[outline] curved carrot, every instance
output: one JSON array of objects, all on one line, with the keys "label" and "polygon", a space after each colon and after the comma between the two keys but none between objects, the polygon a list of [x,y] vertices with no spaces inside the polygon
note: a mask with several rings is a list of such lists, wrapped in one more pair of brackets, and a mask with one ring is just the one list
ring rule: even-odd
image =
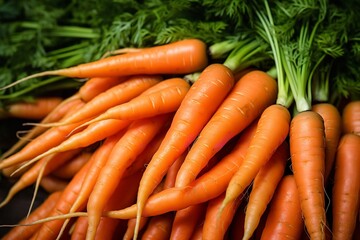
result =
[{"label": "curved carrot", "polygon": [[297,114],[291,121],[290,134],[290,150],[292,167],[296,184],[298,188],[302,212],[304,217],[305,225],[309,234],[311,239],[325,239],[325,226],[326,222],[325,205],[324,179],[325,169],[325,136],[324,123],[322,118],[318,113],[311,111],[305,111]]},{"label": "curved carrot", "polygon": [[353,239],[351,238],[357,234],[355,230],[357,219],[357,215],[359,214],[360,202],[359,195],[360,197],[360,156],[359,152],[360,142],[360,136],[350,133],[349,133],[342,136],[338,147],[335,163],[335,168],[334,183],[332,191],[332,211],[333,221],[331,231],[332,229],[332,239]]},{"label": "curved carrot", "polygon": [[358,135],[360,134],[360,100],[356,101],[352,101],[346,104],[342,112],[342,129],[343,133],[354,133]]},{"label": "curved carrot", "polygon": [[284,174],[286,163],[289,158],[289,147],[286,141],[284,141],[275,152],[272,156],[270,160],[263,166],[257,174],[253,182],[252,188],[246,208],[244,226],[244,233],[243,240],[248,239],[253,235],[260,222],[260,220],[272,198],[278,184]]},{"label": "curved carrot", "polygon": [[70,161],[63,164],[59,167],[53,171],[51,173],[52,176],[57,177],[63,179],[71,179],[91,157],[93,153],[89,151],[85,151],[75,157]]},{"label": "curved carrot", "polygon": [[[55,192],[49,195],[43,203],[38,207],[26,218],[25,218],[19,222],[19,226],[17,226],[11,229],[2,239],[4,240],[8,240],[29,239],[41,226],[41,224],[37,224],[29,226],[25,226],[25,224],[31,223],[34,221],[39,220],[43,218],[48,216],[48,215],[52,210],[55,206],[56,202],[57,202],[61,195],[61,194],[60,190],[59,192]],[[24,224],[24,226],[20,225]]]},{"label": "curved carrot", "polygon": [[103,77],[110,77],[125,76],[141,74],[184,74],[199,71],[206,67],[208,63],[206,44],[200,40],[196,39],[187,39],[160,46],[156,46],[144,49],[138,52],[133,52],[109,57],[95,61],[64,69],[54,70],[39,73],[26,77],[6,86],[0,89],[5,89],[32,78],[51,75],[58,75],[76,78]]},{"label": "curved carrot", "polygon": [[290,121],[291,118],[288,109],[280,105],[276,104],[265,109],[260,118],[258,123],[257,130],[252,140],[243,163],[237,172],[232,178],[226,191],[226,196],[222,206],[224,207],[239,196],[252,182],[261,168],[267,163],[278,147],[282,144],[289,133]]},{"label": "curved carrot", "polygon": [[146,147],[160,130],[163,125],[169,120],[170,114],[162,115],[151,118],[139,120],[131,124],[125,133],[116,144],[111,152],[105,165],[101,170],[87,203],[87,208],[89,223],[87,238],[92,240],[95,236],[97,227],[101,218],[101,214],[107,202],[127,168]]},{"label": "curved carrot", "polygon": [[94,98],[98,95],[119,84],[125,81],[126,79],[127,78],[117,77],[95,77],[87,80],[80,88],[78,92],[79,96],[84,102],[88,102]]},{"label": "curved carrot", "polygon": [[[215,153],[219,151],[229,140],[243,130],[269,106],[275,102],[277,91],[277,84],[275,80],[263,71],[255,70],[244,75],[237,83],[210,120],[202,130],[200,134],[190,150],[178,174],[176,182],[176,187],[185,186],[193,181]],[[277,142],[282,142],[279,137]]]},{"label": "curved carrot", "polygon": [[[163,177],[170,166],[186,149],[195,139],[200,131],[211,117],[233,86],[234,80],[231,70],[221,64],[212,64],[205,68],[196,82],[192,86],[183,100],[180,106],[176,112],[170,127],[159,149],[154,155],[145,171],[139,186],[138,195],[138,202],[139,208],[138,219],[140,219],[142,208],[146,200]],[[216,98],[211,98],[211,96],[216,96]]]},{"label": "curved carrot", "polygon": [[68,185],[68,181],[51,175],[47,175],[47,176],[42,177],[39,184],[46,192],[50,193],[58,191],[63,191],[66,187]]},{"label": "curved carrot", "polygon": [[300,239],[302,233],[303,227],[303,222],[298,189],[293,175],[288,175],[283,177],[278,186],[275,193],[272,201],[270,204],[270,208],[263,231],[261,237],[262,240],[281,239]]},{"label": "curved carrot", "polygon": [[320,103],[312,106],[312,110],[320,114],[324,121],[326,146],[325,151],[325,183],[326,183],[333,168],[333,164],[335,159],[336,151],[339,141],[341,134],[341,117],[340,113],[337,108],[333,105],[329,103]]}]

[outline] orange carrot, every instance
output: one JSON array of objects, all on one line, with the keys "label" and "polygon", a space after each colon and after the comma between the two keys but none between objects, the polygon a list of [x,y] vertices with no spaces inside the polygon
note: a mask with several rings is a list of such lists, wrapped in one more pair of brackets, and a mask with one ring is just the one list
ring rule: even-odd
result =
[{"label": "orange carrot", "polygon": [[86,233],[88,224],[88,220],[87,217],[81,217],[77,218],[74,224],[74,227],[71,232],[71,240],[85,240],[86,238]]},{"label": "orange carrot", "polygon": [[51,175],[47,175],[47,176],[42,177],[39,184],[46,192],[50,193],[58,191],[62,191],[65,189],[69,182],[60,178]]},{"label": "orange carrot", "polygon": [[11,229],[2,239],[5,240],[12,240],[27,239],[31,237],[41,226],[41,224],[38,224],[29,226],[25,226],[26,224],[31,223],[34,221],[39,220],[45,217],[47,217],[54,207],[59,198],[60,198],[61,192],[59,191],[60,192],[55,192],[49,195],[43,203],[38,207],[26,218],[25,218],[19,222],[19,226],[17,226]]},{"label": "orange carrot", "polygon": [[105,165],[101,170],[95,185],[88,200],[87,207],[89,223],[87,238],[92,240],[95,236],[96,230],[100,220],[102,211],[103,211],[109,198],[114,191],[118,183],[122,177],[127,167],[131,165],[131,163],[135,161],[137,156],[142,152],[160,130],[163,125],[169,120],[170,116],[171,115],[167,114],[150,118],[139,120],[131,124],[125,133],[116,144],[113,149]]},{"label": "orange carrot", "polygon": [[279,182],[284,174],[286,163],[289,158],[289,147],[286,141],[284,141],[275,152],[272,156],[270,160],[263,166],[257,174],[254,180],[252,188],[246,208],[246,212],[244,226],[244,233],[243,240],[248,239],[253,235],[260,222],[260,220],[272,198],[276,188]]},{"label": "orange carrot", "polygon": [[335,172],[332,196],[332,211],[333,221],[331,230],[333,235],[331,239],[352,239],[352,237],[357,235],[360,232],[355,233],[355,229],[358,215],[359,214],[360,198],[359,200],[360,192],[360,154],[359,150],[360,144],[360,136],[352,133],[349,133],[342,136],[338,148],[335,163]]},{"label": "orange carrot", "polygon": [[243,196],[240,196],[229,204],[223,209],[220,208],[225,197],[225,192],[217,197],[209,201],[206,212],[203,228],[202,234],[204,239],[223,240],[229,227],[237,209],[241,202]]},{"label": "orange carrot", "polygon": [[207,50],[205,43],[197,39],[187,39],[160,46],[156,46],[137,52],[133,52],[109,57],[95,61],[64,69],[52,70],[31,75],[6,86],[0,89],[5,89],[32,78],[51,75],[58,75],[76,78],[103,77],[110,77],[125,76],[141,74],[184,74],[199,71],[206,67],[208,63]]},{"label": "orange carrot", "polygon": [[342,112],[342,129],[343,133],[354,133],[358,135],[360,134],[360,100],[356,101],[352,101],[346,104]]},{"label": "orange carrot", "polygon": [[[266,73],[261,71],[256,70],[245,74],[237,83],[213,116],[202,130],[194,144],[191,148],[182,166],[179,171],[176,182],[176,186],[185,186],[192,182],[198,175],[201,170],[216,153],[233,137],[242,131],[270,105],[274,103],[277,93],[277,84],[275,80]],[[278,137],[276,143],[281,143],[281,137]]]},{"label": "orange carrot", "polygon": [[293,176],[292,175],[288,175],[283,177],[278,186],[275,193],[272,201],[270,205],[270,210],[266,220],[266,223],[261,236],[261,239],[265,240],[276,239],[300,239],[302,233],[303,227],[303,222],[298,189]]},{"label": "orange carrot", "polygon": [[141,239],[144,240],[168,240],[170,236],[171,232],[171,228],[173,220],[174,215],[172,212],[168,212],[161,215],[155,216],[151,218],[143,234]]},{"label": "orange carrot", "polygon": [[27,102],[18,102],[10,104],[6,106],[6,113],[9,117],[26,119],[35,120],[41,120],[45,117],[55,108],[63,101],[63,99],[59,97],[39,97]]},{"label": "orange carrot", "polygon": [[341,134],[341,117],[340,113],[337,108],[333,105],[329,103],[320,103],[312,106],[312,110],[320,114],[324,121],[326,146],[325,151],[325,183],[326,183],[332,170],[338,144]]},{"label": "orange carrot", "polygon": [[191,239],[192,234],[195,230],[197,224],[204,218],[206,210],[207,204],[207,202],[203,202],[205,203],[196,204],[177,211],[176,212],[173,222],[170,238],[172,240],[184,240]]},{"label": "orange carrot", "polygon": [[325,206],[324,180],[325,168],[325,136],[324,123],[322,118],[318,113],[311,111],[305,111],[299,113],[292,119],[291,123],[289,139],[290,139],[290,150],[292,167],[296,184],[298,188],[302,212],[304,217],[305,225],[309,234],[311,239],[325,239],[325,225],[326,221]]},{"label": "orange carrot", "polygon": [[87,80],[80,88],[78,92],[79,96],[84,102],[88,102],[90,101],[98,95],[119,84],[127,80],[125,79],[127,78],[119,77],[95,77]]},{"label": "orange carrot", "polygon": [[[171,165],[186,149],[195,139],[200,131],[211,117],[228,93],[233,86],[234,80],[231,70],[220,64],[211,64],[201,74],[198,80],[192,86],[183,100],[179,108],[176,112],[170,127],[162,143],[147,167],[140,183],[138,194],[138,219],[140,219],[141,213],[146,200],[153,191],[156,186],[161,180]],[[216,98],[212,98],[209,96],[216,96]]]},{"label": "orange carrot", "polygon": [[92,156],[92,152],[88,151],[83,151],[83,152],[75,157],[70,161],[65,163],[53,171],[52,171],[51,175],[62,179],[71,179],[91,157]]}]

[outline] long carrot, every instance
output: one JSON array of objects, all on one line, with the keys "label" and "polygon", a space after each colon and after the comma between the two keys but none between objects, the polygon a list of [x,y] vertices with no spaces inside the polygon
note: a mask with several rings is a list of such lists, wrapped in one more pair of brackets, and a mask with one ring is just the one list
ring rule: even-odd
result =
[{"label": "long carrot", "polygon": [[55,170],[51,172],[51,175],[62,179],[71,179],[81,168],[91,157],[93,153],[85,150],[82,153],[75,157],[70,161],[63,164]]},{"label": "long carrot", "polygon": [[102,168],[95,185],[88,200],[87,207],[89,223],[87,238],[92,239],[95,237],[96,229],[99,223],[101,216],[101,214],[109,198],[114,191],[117,185],[127,168],[146,147],[160,130],[163,125],[170,119],[170,114],[162,115],[150,118],[139,120],[131,124],[125,133],[116,144],[113,149],[104,167]]},{"label": "long carrot", "polygon": [[325,226],[326,222],[325,205],[324,179],[325,169],[325,136],[324,123],[322,117],[317,113],[313,111],[305,111],[299,113],[292,119],[291,123],[289,139],[290,139],[290,150],[292,167],[296,184],[298,188],[302,212],[304,217],[305,224],[311,239],[325,239]]},{"label": "long carrot", "polygon": [[360,100],[356,101],[352,101],[346,104],[342,112],[342,129],[343,133],[354,133],[359,135],[360,133],[360,113],[359,115],[360,109]]},{"label": "long carrot", "polygon": [[[154,155],[146,169],[140,183],[138,194],[138,219],[140,219],[141,213],[146,200],[163,177],[170,166],[185,150],[195,139],[200,131],[211,117],[233,86],[234,80],[232,72],[226,67],[220,64],[212,64],[205,68],[196,82],[192,86],[183,100],[179,108],[176,112],[170,127],[159,149]],[[216,96],[216,98],[211,98],[211,96]]]},{"label": "long carrot", "polygon": [[335,159],[336,151],[339,141],[341,134],[341,123],[342,119],[339,110],[335,106],[329,103],[320,103],[312,106],[312,110],[320,114],[324,121],[326,146],[325,151],[325,183],[326,183],[333,168],[333,164]]},{"label": "long carrot", "polygon": [[261,240],[277,239],[300,239],[302,233],[303,227],[303,222],[298,189],[293,175],[288,175],[283,177],[278,186],[275,193],[272,201],[270,205],[270,210],[266,220],[266,223],[261,236]]},{"label": "long carrot", "polygon": [[244,233],[243,240],[248,239],[253,235],[255,231],[259,224],[260,220],[272,198],[273,195],[279,182],[282,178],[284,174],[286,164],[289,157],[289,147],[286,141],[284,141],[275,152],[272,156],[270,160],[263,166],[257,174],[253,182],[253,185],[249,197],[248,203],[246,207],[244,226]]},{"label": "long carrot", "polygon": [[199,71],[206,67],[208,63],[206,44],[198,39],[187,39],[160,46],[156,46],[137,52],[133,52],[109,57],[95,61],[64,69],[47,71],[31,75],[6,86],[0,89],[5,89],[32,78],[51,75],[58,75],[77,78],[102,77],[109,77],[126,76],[140,74],[184,74]]},{"label": "long carrot", "polygon": [[359,214],[360,202],[359,195],[360,197],[360,156],[359,152],[360,142],[360,136],[352,133],[349,133],[342,136],[338,148],[335,163],[335,170],[334,183],[332,191],[332,211],[333,221],[331,231],[332,229],[332,239],[352,239],[352,236],[356,235],[355,230],[357,219],[357,215]]},{"label": "long carrot", "polygon": [[27,239],[31,237],[41,226],[41,224],[38,224],[30,226],[26,226],[26,224],[31,223],[34,221],[41,219],[48,216],[48,215],[52,210],[54,208],[57,201],[60,197],[62,192],[58,191],[60,192],[55,192],[49,195],[43,203],[38,207],[26,218],[25,218],[19,222],[19,226],[17,226],[11,229],[2,239],[5,240],[12,240]]},{"label": "long carrot", "polygon": [[[178,174],[176,182],[176,186],[186,186],[195,179],[211,158],[217,152],[233,137],[239,133],[249,125],[255,119],[269,106],[274,103],[277,93],[277,85],[275,80],[263,71],[255,70],[244,75],[237,83],[213,116],[202,130],[196,141],[191,148]],[[279,137],[276,143],[281,143],[281,138]]]}]

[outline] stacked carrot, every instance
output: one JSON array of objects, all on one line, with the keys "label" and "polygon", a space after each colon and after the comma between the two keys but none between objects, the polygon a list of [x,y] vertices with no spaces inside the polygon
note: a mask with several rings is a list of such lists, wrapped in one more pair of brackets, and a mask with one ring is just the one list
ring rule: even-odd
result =
[{"label": "stacked carrot", "polygon": [[[121,236],[125,239],[279,239],[285,238],[300,239],[309,235],[311,239],[324,239],[331,235],[336,239],[350,239],[358,233],[360,196],[360,169],[359,102],[351,102],[342,113],[330,103],[315,104],[311,110],[293,114],[287,108],[277,104],[278,82],[267,73],[258,69],[248,69],[240,74],[224,64],[208,62],[205,44],[195,38],[115,56],[75,67],[70,70],[59,70],[35,75],[62,74],[73,77],[90,78],[76,94],[64,100],[39,123],[35,124],[30,132],[3,156],[0,166],[4,175],[19,178],[0,206],[4,206],[17,193],[29,185],[41,186],[51,193],[46,201],[10,231],[4,239],[85,239],[110,239]],[[184,74],[201,72],[195,82],[186,82]]]}]

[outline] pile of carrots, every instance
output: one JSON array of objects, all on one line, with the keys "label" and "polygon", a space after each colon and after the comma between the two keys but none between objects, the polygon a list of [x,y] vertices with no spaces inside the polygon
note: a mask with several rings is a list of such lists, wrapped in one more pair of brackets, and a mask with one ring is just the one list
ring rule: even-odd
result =
[{"label": "pile of carrots", "polygon": [[[56,75],[89,79],[74,95],[62,100],[38,122],[27,124],[33,127],[7,152],[2,155],[0,167],[4,176],[17,180],[0,205],[5,206],[18,192],[31,185],[44,188],[49,192],[48,198],[37,208],[30,211],[19,224],[11,227],[4,239],[190,239],[359,239],[360,231],[360,101],[351,101],[341,110],[329,103],[317,103],[308,111],[293,113],[276,102],[278,87],[276,79],[261,69],[249,68],[237,73],[223,64],[209,62],[205,44],[195,38],[113,56],[67,69],[50,71],[25,78],[15,84],[33,77]],[[190,83],[185,76],[199,72],[199,77]]]}]

